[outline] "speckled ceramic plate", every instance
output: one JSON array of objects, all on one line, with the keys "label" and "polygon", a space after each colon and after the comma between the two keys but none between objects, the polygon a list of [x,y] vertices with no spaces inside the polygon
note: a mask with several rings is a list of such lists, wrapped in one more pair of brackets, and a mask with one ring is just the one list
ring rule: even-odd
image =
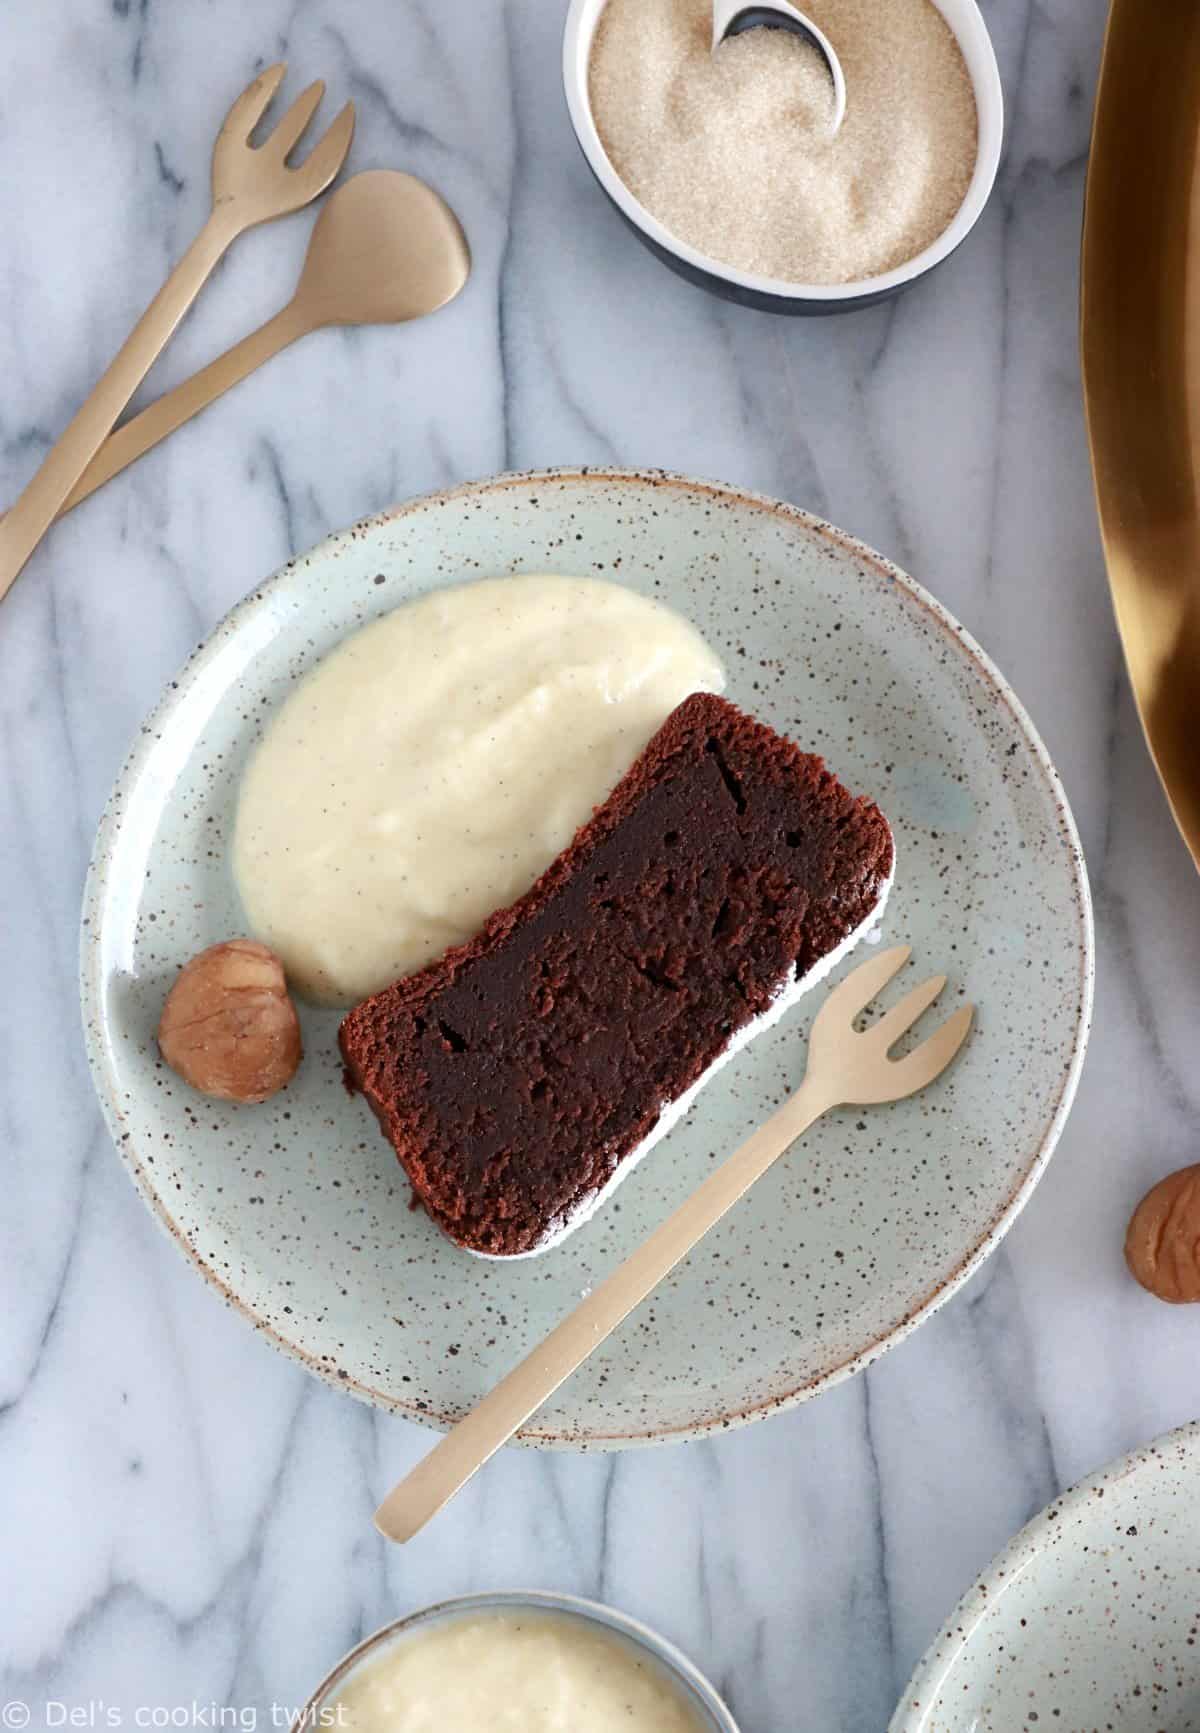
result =
[{"label": "speckled ceramic plate", "polygon": [[194,1094],[159,1062],[153,1034],[164,995],[180,964],[201,947],[244,929],[226,858],[239,774],[272,708],[317,658],[365,621],[442,583],[521,570],[600,574],[665,599],[692,619],[727,660],[730,696],[827,758],[853,788],[877,796],[897,833],[898,879],[883,926],[887,937],[912,941],[922,969],[945,968],[981,1008],[975,1034],[953,1072],[918,1099],[869,1113],[832,1115],[776,1166],[629,1323],[558,1392],[524,1434],[532,1442],[613,1445],[696,1434],[768,1413],[862,1367],[951,1293],[995,1244],[1031,1191],[1064,1121],[1082,1061],[1091,996],[1092,936],[1084,867],[1061,787],[1029,721],[995,669],[931,597],[866,547],[790,507],[723,487],[661,475],[586,471],[502,478],[414,502],[329,540],[247,597],[191,658],[142,732],[101,823],[86,895],[82,975],[87,1038],[97,1085],[117,1144],[144,1198],[202,1272],[271,1339],[323,1376],[376,1403],[444,1424],[459,1415],[763,1118],[803,1073],[805,1003],[708,1085],[692,1111],[589,1224],[544,1256],[515,1264],[478,1261],[453,1246],[409,1201],[408,1185],[364,1104],[341,1089],[333,1012],[305,1012],[306,1062],[288,1091],[258,1109],[213,1103]]},{"label": "speckled ceramic plate", "polygon": [[960,1603],[939,1638],[924,1657],[891,1724],[890,1733],[1083,1733],[1119,1728],[1130,1733],[1196,1733],[1200,1717],[1200,1425],[1192,1424],[1124,1457],[1056,1500],[1020,1533]]}]

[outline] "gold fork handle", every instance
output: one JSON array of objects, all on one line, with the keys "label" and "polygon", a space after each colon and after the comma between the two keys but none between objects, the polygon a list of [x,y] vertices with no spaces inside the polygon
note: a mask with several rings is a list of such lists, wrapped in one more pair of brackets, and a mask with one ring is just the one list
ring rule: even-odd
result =
[{"label": "gold fork handle", "polygon": [[375,1514],[375,1524],[387,1538],[400,1543],[411,1539],[578,1367],[814,1121],[833,1104],[825,1086],[807,1077],[801,1088],[739,1147],[707,1180],[440,1441],[388,1495]]},{"label": "gold fork handle", "polygon": [[109,367],[0,525],[0,600],[6,594],[128,402],[215,267],[244,224],[228,203],[216,206],[195,241],[185,253]]},{"label": "gold fork handle", "polygon": [[58,511],[60,517],[247,376],[313,327],[292,302],[269,320],[200,371],[159,398],[110,434]]}]

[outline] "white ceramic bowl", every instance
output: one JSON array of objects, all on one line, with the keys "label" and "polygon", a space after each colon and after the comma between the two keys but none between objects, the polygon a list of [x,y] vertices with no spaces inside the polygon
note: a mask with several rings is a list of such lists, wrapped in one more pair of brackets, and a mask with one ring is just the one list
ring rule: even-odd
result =
[{"label": "white ceramic bowl", "polygon": [[999,163],[1003,130],[1003,96],[994,49],[976,0],[933,0],[957,39],[973,84],[978,118],[978,147],[974,171],[963,201],[949,225],[930,246],[891,271],[847,283],[807,285],[745,272],[715,259],[675,236],[634,197],[611,163],[599,137],[588,96],[588,68],[593,38],[606,0],[571,0],[564,31],[563,74],[568,112],[581,149],[602,190],[646,245],[665,263],[688,280],[725,298],[765,310],[795,314],[829,313],[863,307],[895,295],[938,265],[962,243],[980,217],[993,187]]},{"label": "white ceramic bowl", "polygon": [[1083,1733],[1118,1727],[1128,1733],[1194,1733],[1200,1721],[1200,1424],[1191,1424],[1123,1457],[1056,1499],[1010,1543],[963,1599],[917,1668],[890,1726],[891,1733]]},{"label": "white ceramic bowl", "polygon": [[507,1591],[464,1596],[430,1606],[384,1627],[360,1643],[320,1683],[297,1724],[308,1729],[322,1725],[321,1710],[331,1711],[341,1690],[356,1671],[425,1627],[463,1616],[489,1612],[526,1612],[579,1621],[601,1629],[648,1660],[673,1682],[705,1733],[739,1733],[733,1716],[712,1685],[681,1652],[648,1627],[611,1608],[573,1596],[527,1591]]}]

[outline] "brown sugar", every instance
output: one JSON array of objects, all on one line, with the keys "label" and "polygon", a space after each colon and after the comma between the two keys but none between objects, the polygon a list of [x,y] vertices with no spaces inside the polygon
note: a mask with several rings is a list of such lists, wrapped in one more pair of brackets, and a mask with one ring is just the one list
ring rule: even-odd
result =
[{"label": "brown sugar", "polygon": [[711,50],[711,0],[608,0],[596,32],[589,67],[590,100],[599,135],[615,170],[641,204],[674,235],[719,262],[758,276],[808,284],[856,281],[886,272],[919,254],[946,229],[965,197],[977,154],[977,119],[972,83],[956,39],[930,0],[809,0],[801,7],[833,44],[846,74],[847,108],[841,128],[830,136],[834,92],[825,60],[811,44],[781,29],[753,28]]}]

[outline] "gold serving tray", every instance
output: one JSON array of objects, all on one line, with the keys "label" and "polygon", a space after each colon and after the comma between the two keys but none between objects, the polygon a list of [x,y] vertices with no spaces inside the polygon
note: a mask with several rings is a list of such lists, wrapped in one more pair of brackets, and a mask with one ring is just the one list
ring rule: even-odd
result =
[{"label": "gold serving tray", "polygon": [[1081,343],[1084,396],[1101,530],[1119,632],[1146,737],[1180,830],[1200,868],[1200,180],[1200,4],[1195,0],[1112,0],[1096,103],[1086,194],[1081,280]]}]

